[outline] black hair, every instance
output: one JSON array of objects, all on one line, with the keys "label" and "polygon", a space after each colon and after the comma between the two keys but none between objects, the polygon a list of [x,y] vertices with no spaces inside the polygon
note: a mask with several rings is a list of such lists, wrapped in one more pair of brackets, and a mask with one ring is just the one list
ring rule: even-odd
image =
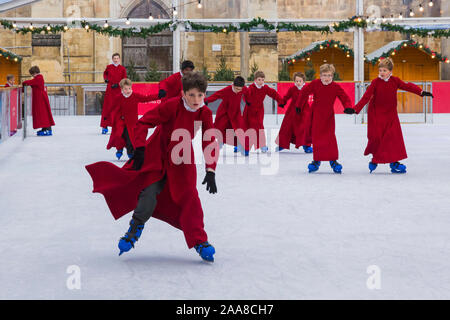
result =
[{"label": "black hair", "polygon": [[189,60],[186,60],[182,62],[181,66],[181,70],[186,70],[184,69],[191,68],[193,70],[195,68],[193,62]]},{"label": "black hair", "polygon": [[183,91],[186,92],[190,90],[191,89],[197,89],[201,92],[206,93],[207,85],[207,80],[203,74],[197,72],[193,72],[187,74],[183,76],[182,81]]},{"label": "black hair", "polygon": [[234,86],[239,87],[244,87],[245,85],[245,79],[243,77],[239,76],[238,76],[234,79],[233,84]]}]

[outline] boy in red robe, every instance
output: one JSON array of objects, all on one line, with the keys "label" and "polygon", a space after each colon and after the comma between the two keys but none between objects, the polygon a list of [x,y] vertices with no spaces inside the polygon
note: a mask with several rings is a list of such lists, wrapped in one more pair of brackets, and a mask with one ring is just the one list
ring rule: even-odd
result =
[{"label": "boy in red robe", "polygon": [[25,81],[21,84],[24,86],[32,86],[32,107],[33,129],[43,128],[37,132],[38,136],[52,136],[52,129],[51,127],[55,125],[52,115],[49,101],[45,86],[44,77],[40,74],[40,70],[38,66],[34,66],[29,69],[29,73],[33,76],[33,79]]},{"label": "boy in red robe", "polygon": [[14,83],[15,81],[15,76],[11,74],[8,74],[6,79],[7,81],[5,85],[5,87],[11,87],[15,85]]},{"label": "boy in red robe", "polygon": [[241,102],[243,94],[247,100],[246,94],[247,90],[245,86],[245,79],[239,76],[234,79],[233,84],[222,89],[205,99],[205,105],[220,99],[223,100],[222,101],[217,110],[214,123],[214,127],[221,132],[220,137],[217,137],[220,144],[226,143],[235,147],[235,152],[242,151],[240,152],[248,156],[248,150],[244,151],[245,139],[244,135],[245,131],[245,126],[241,111]]},{"label": "boy in red robe", "polygon": [[120,64],[120,54],[114,53],[112,57],[112,61],[113,63],[107,66],[103,74],[104,80],[107,84],[103,105],[100,125],[102,128],[102,134],[106,134],[108,131],[108,126],[112,126],[113,122],[112,114],[111,114],[114,104],[116,100],[121,94],[121,90],[119,84],[122,79],[127,78],[127,72],[125,67]]},{"label": "boy in red robe", "polygon": [[368,112],[368,123],[367,130],[368,143],[364,155],[372,154],[373,157],[369,164],[369,168],[370,172],[376,169],[379,163],[390,163],[391,173],[406,173],[406,165],[400,163],[399,161],[407,158],[407,155],[397,111],[397,90],[399,89],[414,93],[421,96],[434,96],[430,93],[425,91],[413,83],[406,83],[397,77],[392,76],[394,64],[390,58],[386,58],[379,63],[379,76],[371,82],[364,95],[354,108],[348,108],[344,112],[348,114],[359,113],[366,104],[369,103]]},{"label": "boy in red robe", "polygon": [[279,145],[276,149],[276,151],[281,151],[285,149],[290,149],[290,145],[291,143],[295,144],[295,148],[303,147],[305,153],[312,153],[313,151],[311,145],[312,141],[311,134],[311,125],[312,115],[309,103],[307,102],[300,108],[296,109],[296,102],[301,91],[305,84],[306,76],[300,72],[296,72],[293,77],[294,79],[294,86],[290,87],[283,99],[283,104],[286,104],[289,100],[291,101],[287,108],[283,121],[280,128],[279,134],[275,142]]},{"label": "boy in red robe", "polygon": [[254,144],[256,150],[260,148],[263,153],[268,152],[268,148],[266,145],[266,140],[263,120],[264,122],[264,100],[267,95],[278,102],[278,103],[282,108],[284,106],[282,97],[277,92],[277,91],[264,84],[265,79],[265,75],[261,70],[254,73],[255,82],[248,87],[247,97],[248,96],[247,104],[244,110],[244,119],[247,130],[251,133],[256,133],[256,139],[250,137],[250,142],[247,137],[246,150],[250,150]]},{"label": "boy in red robe", "polygon": [[119,161],[123,153],[123,148],[127,148],[127,154],[130,159],[133,157],[134,149],[134,132],[138,119],[138,104],[150,102],[158,99],[158,95],[153,94],[149,95],[143,95],[132,91],[132,81],[126,78],[121,80],[119,84],[121,88],[122,94],[116,101],[114,105],[114,109],[112,112],[114,115],[114,120],[110,137],[107,147],[108,150],[113,147],[117,148],[116,155]]},{"label": "boy in red robe", "polygon": [[174,74],[163,80],[159,84],[159,97],[162,102],[171,98],[181,96],[182,94],[182,83],[181,78],[182,80],[183,75],[193,72],[195,67],[192,61],[187,60],[182,62],[181,71]]},{"label": "boy in red robe", "polygon": [[310,173],[318,170],[322,161],[329,161],[330,165],[335,173],[342,173],[342,165],[337,162],[338,158],[338,147],[335,132],[335,122],[334,105],[336,98],[339,98],[345,109],[352,106],[351,99],[339,85],[333,81],[335,70],[334,66],[330,64],[325,64],[320,67],[320,79],[314,80],[302,89],[296,105],[298,109],[305,104],[311,94],[313,95],[312,112],[312,142],[314,146],[314,150],[313,161],[307,166]]},{"label": "boy in red robe", "polygon": [[[203,182],[210,193],[216,193],[215,171],[219,150],[213,132],[212,111],[203,103],[208,82],[202,74],[192,73],[183,76],[183,96],[170,99],[150,110],[138,121],[135,131],[135,151],[133,159],[120,168],[108,162],[100,162],[85,166],[94,181],[94,192],[103,193],[113,217],[117,219],[134,209],[129,229],[119,242],[120,254],[129,251],[140,237],[145,224],[152,216],[166,222],[183,231],[188,248],[194,248],[204,260],[214,261],[215,249],[208,241],[203,222],[203,212],[196,185],[197,173],[192,142],[200,123],[202,128],[203,152],[206,164],[206,175]],[[156,127],[150,138],[146,140],[148,129]]]}]

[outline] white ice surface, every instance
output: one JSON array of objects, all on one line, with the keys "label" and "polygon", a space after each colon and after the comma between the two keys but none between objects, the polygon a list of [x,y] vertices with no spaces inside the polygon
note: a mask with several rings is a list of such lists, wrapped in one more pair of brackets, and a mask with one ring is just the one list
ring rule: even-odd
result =
[{"label": "white ice surface", "polygon": [[[313,157],[300,150],[267,156],[254,152],[242,164],[242,156],[235,156],[229,146],[217,169],[218,194],[210,195],[201,184],[204,174],[203,166],[199,164],[198,177],[199,192],[205,214],[205,223],[210,242],[216,247],[216,261],[212,264],[204,263],[195,251],[187,249],[182,232],[156,219],[149,220],[135,249],[119,257],[117,243],[128,227],[130,214],[114,222],[102,195],[92,193],[92,181],[83,166],[103,159],[122,165],[124,161],[115,161],[114,152],[105,148],[108,137],[100,134],[99,117],[57,117],[52,137],[31,137],[22,142],[17,136],[0,145],[0,299],[351,299],[450,299],[450,115],[434,115],[435,124],[410,124],[402,126],[409,157],[404,163],[409,167],[406,175],[391,175],[387,165],[382,165],[371,175],[366,167],[370,159],[363,156],[366,140],[366,125],[355,125],[352,116],[338,115],[337,120],[337,134],[343,175],[332,174],[328,163],[323,163],[318,174],[308,174],[306,167]],[[66,284],[68,277],[67,268],[72,265],[80,266],[81,289],[69,290]],[[368,277],[367,268],[373,264],[380,268],[381,289],[371,291],[366,284]],[[278,170],[260,171],[269,158]],[[267,128],[277,128],[273,117],[266,116]]]}]

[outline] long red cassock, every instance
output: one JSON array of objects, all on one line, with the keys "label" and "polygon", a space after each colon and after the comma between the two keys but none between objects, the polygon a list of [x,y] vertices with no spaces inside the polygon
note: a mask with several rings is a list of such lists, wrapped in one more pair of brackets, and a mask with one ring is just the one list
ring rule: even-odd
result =
[{"label": "long red cassock", "polygon": [[7,87],[12,87],[8,84],[10,83],[6,83],[5,85],[5,89]]},{"label": "long red cassock", "polygon": [[[246,105],[243,116],[244,120],[247,130],[253,130],[256,134],[256,141],[250,138],[248,147],[246,142],[246,149],[250,150],[253,145],[255,146],[255,149],[266,146],[266,140],[263,121],[264,121],[264,100],[267,95],[278,102],[280,104],[282,104],[282,97],[273,89],[266,85],[265,85],[259,90],[253,82],[248,88],[247,96],[250,106]],[[262,134],[260,134],[260,130],[262,130]]]},{"label": "long red cassock", "polygon": [[44,79],[42,75],[38,73],[33,79],[22,82],[24,86],[27,85],[32,87],[32,107],[33,127],[34,129],[50,127],[56,125],[52,116],[50,105],[47,93],[45,87]]},{"label": "long red cassock", "polygon": [[102,112],[102,116],[100,126],[104,128],[105,127],[113,125],[113,119],[111,114],[114,104],[116,100],[121,94],[121,89],[119,85],[117,88],[112,88],[112,85],[118,85],[122,79],[127,78],[127,73],[126,68],[121,65],[116,66],[113,64],[109,64],[106,68],[103,74],[104,79],[108,81],[103,104]]},{"label": "long red cassock", "polygon": [[182,77],[181,72],[178,72],[173,74],[159,83],[159,89],[162,90],[166,90],[166,96],[160,100],[163,102],[167,100],[172,98],[181,96],[182,94],[182,80],[181,82]]},{"label": "long red cassock", "polygon": [[126,98],[122,93],[115,103],[112,113],[114,119],[111,133],[107,148],[108,150],[113,147],[119,149],[123,149],[126,143],[122,136],[124,130],[126,127],[133,147],[135,145],[134,132],[138,119],[138,104],[158,100],[158,95],[156,94],[144,95],[133,92],[130,97]]},{"label": "long red cassock", "polygon": [[[135,138],[136,148],[145,146],[145,161],[140,171],[132,171],[132,163],[126,164],[120,168],[109,162],[98,162],[85,167],[93,179],[94,187],[93,191],[103,194],[111,212],[116,220],[136,208],[139,194],[144,188],[166,176],[167,180],[164,189],[157,197],[157,204],[153,216],[183,231],[189,248],[208,240],[203,223],[203,213],[196,185],[197,173],[192,144],[192,140],[201,122],[203,137],[202,146],[207,168],[215,169],[219,152],[217,143],[214,136],[208,136],[205,132],[213,128],[212,113],[210,109],[205,106],[195,112],[190,112],[185,108],[182,98],[173,98],[148,111],[138,122],[135,132]],[[146,142],[146,138],[148,129],[156,127],[155,131]]]},{"label": "long red cassock", "polygon": [[367,131],[368,143],[364,155],[373,154],[372,162],[377,163],[390,163],[399,161],[407,158],[407,155],[397,110],[397,90],[400,89],[420,95],[423,89],[412,83],[406,83],[397,77],[391,76],[388,81],[378,78],[374,79],[369,86],[361,99],[355,107],[355,110],[358,114],[366,104],[369,103],[368,112],[368,126]]},{"label": "long red cassock", "polygon": [[296,108],[296,103],[301,91],[296,85],[291,87],[283,98],[282,104],[286,104],[290,99],[290,102],[288,106],[278,135],[275,142],[282,148],[286,149],[290,149],[290,144],[293,143],[297,149],[301,146],[310,146],[312,142],[311,132],[312,116],[311,108],[307,100],[301,108],[301,114],[297,113]]},{"label": "long red cassock", "polygon": [[338,97],[345,109],[353,106],[349,97],[341,87],[337,83],[333,82],[328,85],[324,85],[320,79],[316,79],[302,89],[299,97],[297,101],[297,106],[301,106],[305,104],[311,94],[313,95],[312,112],[312,141],[314,148],[313,159],[316,161],[333,161],[338,160],[338,147],[335,132],[335,123],[334,102]]},{"label": "long red cassock", "polygon": [[[222,101],[219,106],[215,116],[214,127],[221,132],[222,138],[218,141],[236,146],[238,141],[243,147],[245,142],[244,138],[245,126],[244,120],[241,111],[241,102],[243,95],[246,96],[247,88],[244,87],[238,94],[233,91],[232,84],[216,92],[204,100],[208,103],[221,99]],[[237,139],[233,136],[227,137],[227,129],[233,129]]]}]

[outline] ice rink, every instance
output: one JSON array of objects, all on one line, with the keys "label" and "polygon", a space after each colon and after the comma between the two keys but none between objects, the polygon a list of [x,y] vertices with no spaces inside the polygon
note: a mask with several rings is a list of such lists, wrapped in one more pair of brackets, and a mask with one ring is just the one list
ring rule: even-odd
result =
[{"label": "ice rink", "polygon": [[[450,299],[450,115],[434,115],[434,124],[408,124],[402,126],[409,158],[405,162],[408,174],[392,175],[387,165],[381,165],[370,175],[367,166],[370,158],[362,156],[366,143],[366,126],[354,123],[353,116],[338,115],[336,129],[343,175],[334,175],[328,163],[323,163],[317,174],[307,174],[307,165],[313,157],[298,150],[265,155],[253,151],[246,160],[226,146],[216,173],[218,193],[211,196],[201,184],[204,174],[203,165],[198,166],[198,185],[205,215],[205,226],[210,241],[216,248],[215,262],[211,264],[202,261],[195,250],[188,250],[182,232],[156,219],[149,220],[135,248],[119,257],[117,244],[128,228],[130,214],[115,222],[101,194],[92,194],[92,182],[84,166],[97,161],[111,161],[121,166],[126,160],[116,161],[113,150],[106,150],[108,136],[100,135],[99,116],[56,117],[52,137],[29,137],[23,143],[17,135],[0,145],[0,299]],[[266,127],[273,151],[277,128],[274,117],[266,115]],[[70,285],[75,275],[81,285],[78,290]]]}]

